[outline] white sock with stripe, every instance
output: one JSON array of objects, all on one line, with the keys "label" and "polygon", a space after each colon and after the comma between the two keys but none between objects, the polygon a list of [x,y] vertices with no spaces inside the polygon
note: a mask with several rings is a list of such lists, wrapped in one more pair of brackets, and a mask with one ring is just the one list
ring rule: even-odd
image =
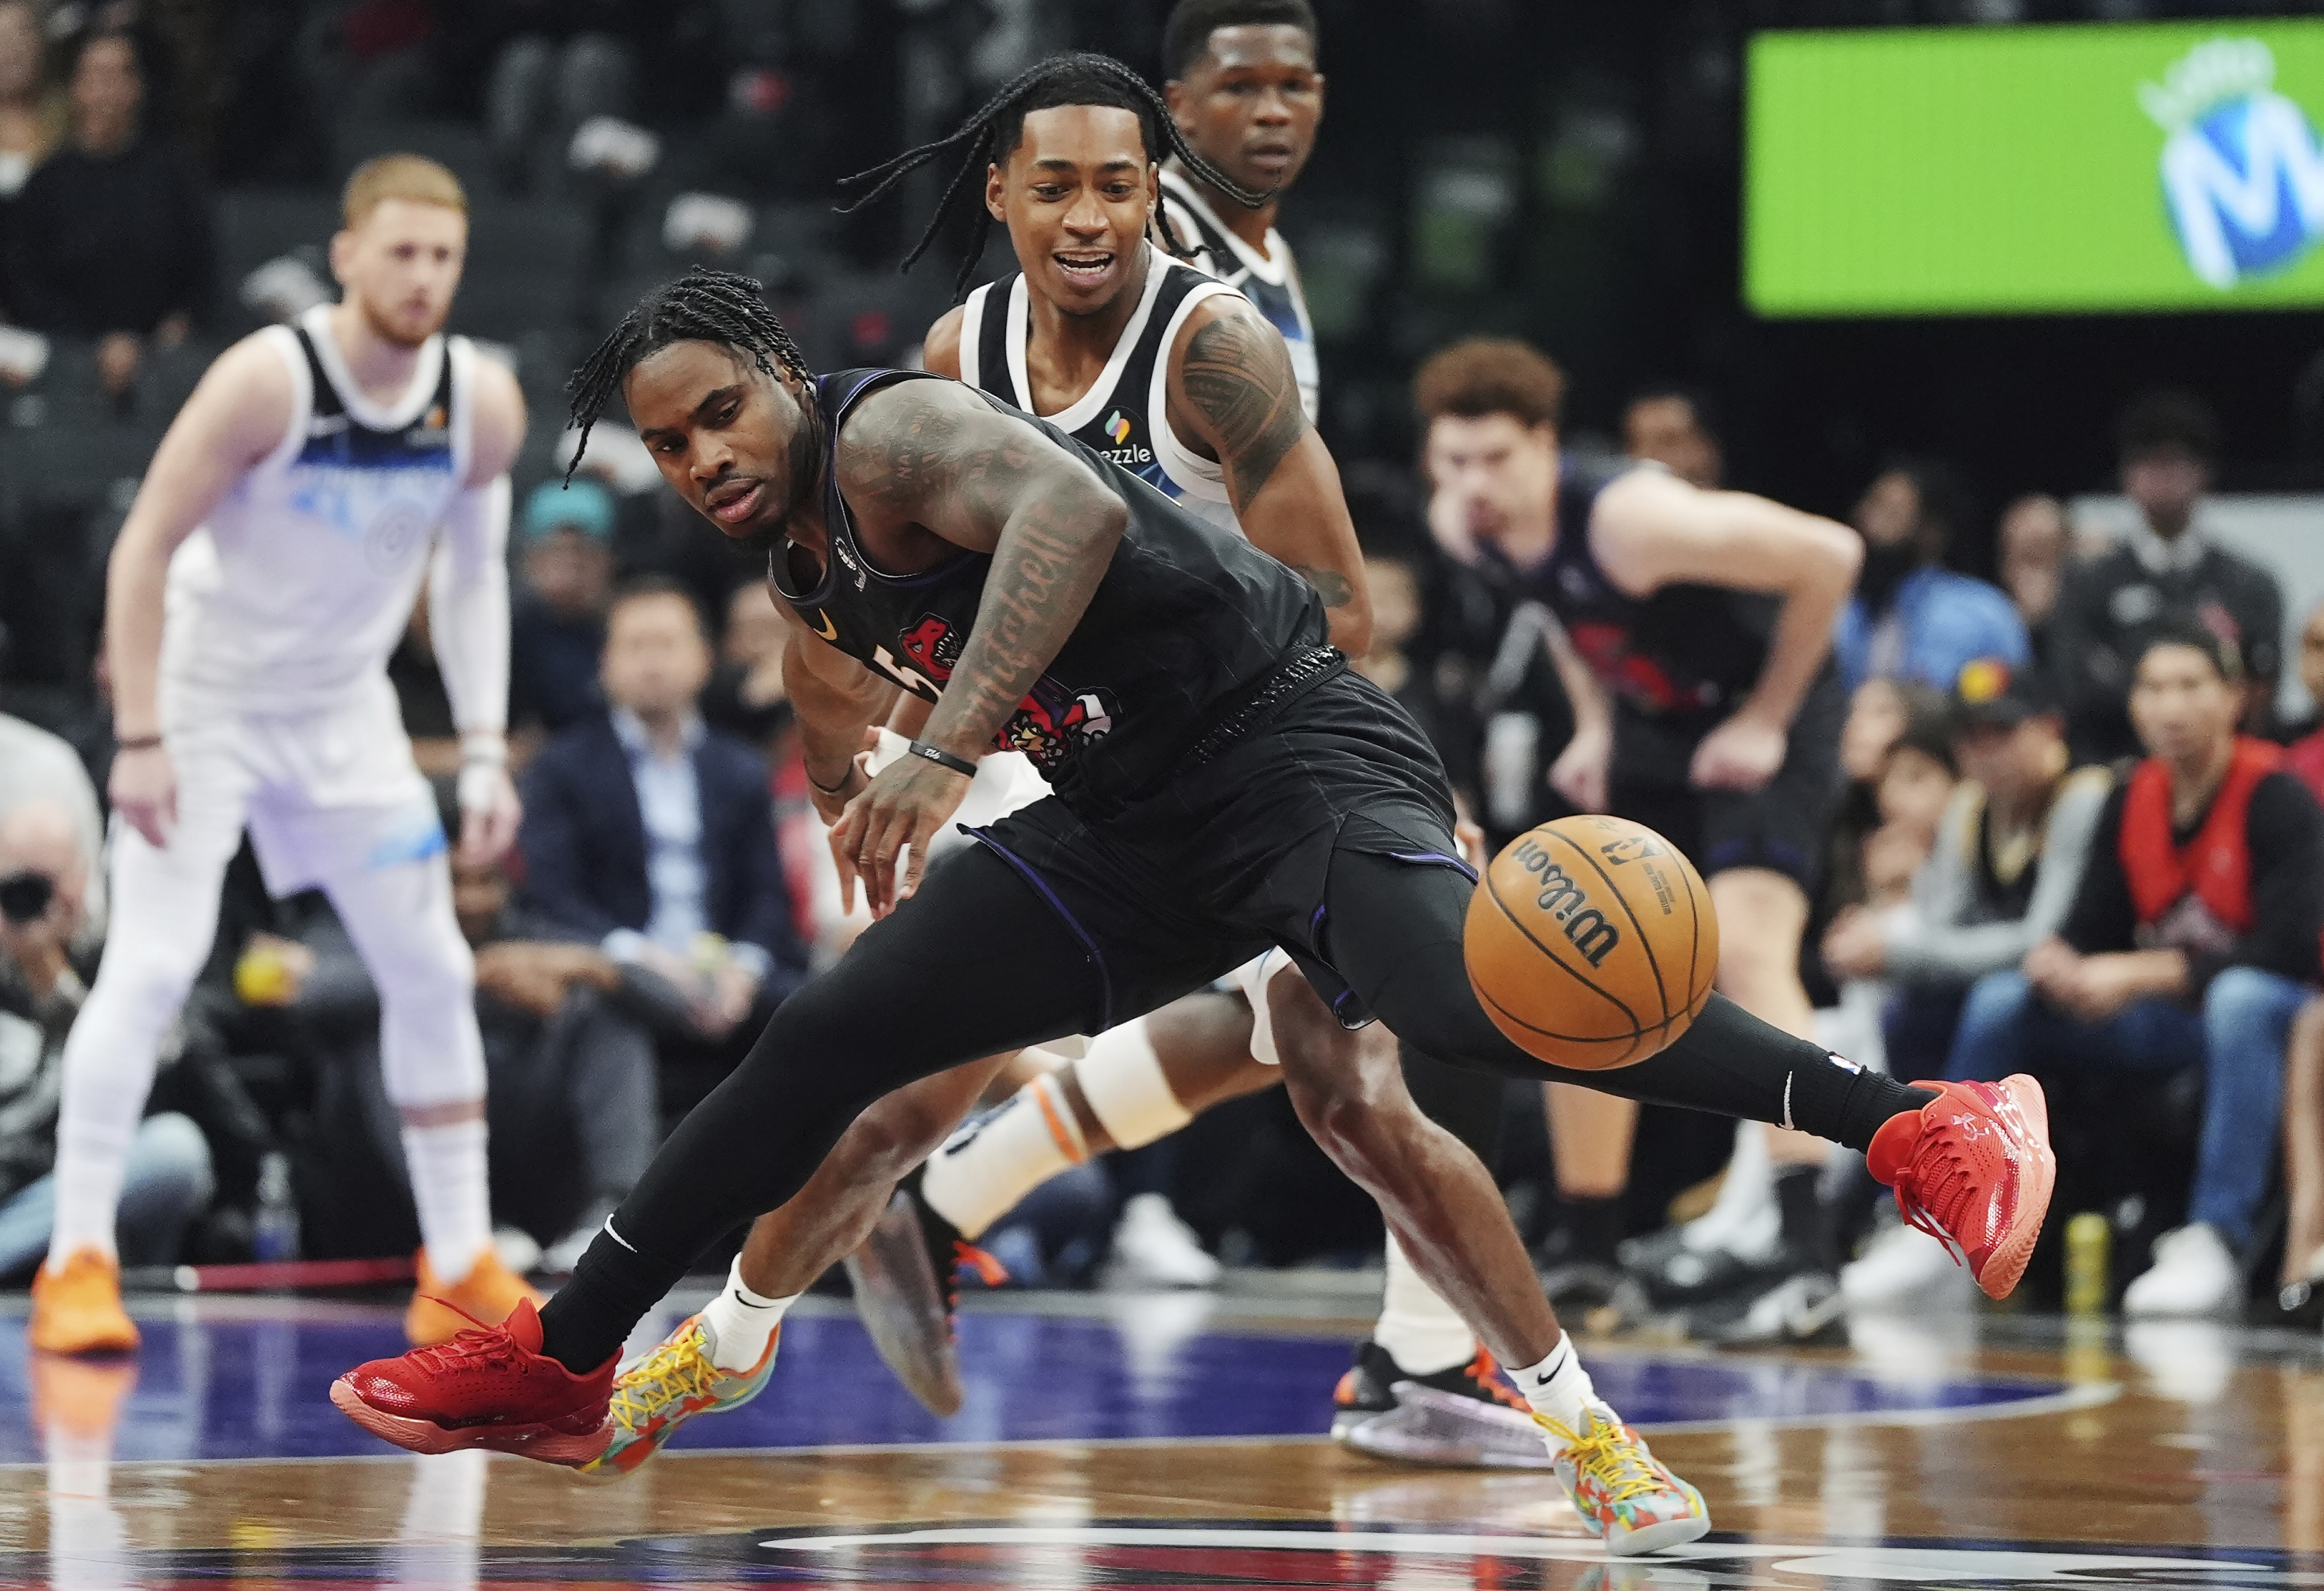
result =
[{"label": "white sock with stripe", "polygon": [[921,1188],[923,1198],[972,1243],[1034,1189],[1058,1173],[1090,1158],[1087,1144],[1059,1078],[1047,1074],[1034,1078],[996,1110],[963,1128],[928,1160]]}]

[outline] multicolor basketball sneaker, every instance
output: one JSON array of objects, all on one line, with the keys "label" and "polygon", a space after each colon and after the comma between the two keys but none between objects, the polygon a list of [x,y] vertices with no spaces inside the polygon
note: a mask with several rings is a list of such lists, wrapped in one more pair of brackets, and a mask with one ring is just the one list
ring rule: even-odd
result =
[{"label": "multicolor basketball sneaker", "polygon": [[1594,1400],[1585,1406],[1586,1430],[1578,1434],[1549,1417],[1536,1414],[1534,1419],[1551,1438],[1554,1470],[1578,1512],[1600,1531],[1609,1553],[1619,1557],[1644,1555],[1692,1542],[1707,1534],[1711,1527],[1707,1507],[1699,1491],[1654,1458],[1645,1441],[1603,1401]]},{"label": "multicolor basketball sneaker", "polygon": [[686,1318],[652,1351],[616,1376],[610,1406],[611,1440],[603,1453],[578,1467],[586,1475],[616,1477],[633,1472],[653,1456],[686,1421],[698,1415],[728,1411],[754,1399],[768,1383],[779,1346],[780,1327],[772,1332],[759,1363],[746,1371],[725,1371],[711,1361],[716,1341],[713,1328],[698,1315]]}]

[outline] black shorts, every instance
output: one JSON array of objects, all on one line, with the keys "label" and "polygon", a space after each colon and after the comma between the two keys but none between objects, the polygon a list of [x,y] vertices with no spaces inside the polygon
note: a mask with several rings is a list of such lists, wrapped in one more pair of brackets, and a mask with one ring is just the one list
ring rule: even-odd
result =
[{"label": "black shorts", "polygon": [[1677,846],[1706,877],[1734,868],[1766,868],[1788,875],[1812,894],[1817,883],[1827,833],[1841,788],[1837,750],[1848,699],[1836,675],[1829,667],[1808,694],[1792,726],[1784,762],[1766,785],[1753,792],[1698,790],[1686,781],[1694,751],[1720,719],[1716,717],[1668,724],[1618,708],[1609,798],[1611,812],[1650,827]]},{"label": "black shorts", "polygon": [[1277,944],[1290,954],[1345,1024],[1370,1019],[1332,966],[1325,887],[1334,853],[1348,850],[1473,874],[1459,856],[1448,782],[1426,738],[1394,699],[1351,670],[1314,686],[1222,754],[1099,822],[1086,821],[1052,796],[970,833],[1011,865],[1065,921],[1098,970],[1103,1029],[1208,984]]}]

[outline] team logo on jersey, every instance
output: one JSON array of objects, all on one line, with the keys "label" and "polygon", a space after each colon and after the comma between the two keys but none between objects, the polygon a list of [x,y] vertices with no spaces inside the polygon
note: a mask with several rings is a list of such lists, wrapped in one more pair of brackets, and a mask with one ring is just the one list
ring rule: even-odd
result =
[{"label": "team logo on jersey", "polygon": [[2324,239],[2324,154],[2315,125],[2300,104],[2274,89],[2275,63],[2265,43],[2251,38],[2215,38],[2199,45],[2168,69],[2162,84],[2140,84],[2137,101],[2167,135],[2160,158],[2160,175],[2168,211],[2184,257],[2196,276],[2215,289],[2230,291],[2249,279],[2277,273],[2301,262]]},{"label": "team logo on jersey", "polygon": [[405,433],[406,445],[420,449],[442,449],[449,446],[447,412],[445,404],[432,404],[419,424]]},{"label": "team logo on jersey", "polygon": [[1102,426],[1102,435],[1113,445],[1098,450],[1111,461],[1136,472],[1156,461],[1152,449],[1134,442],[1136,425],[1130,416],[1117,408]]},{"label": "team logo on jersey", "polygon": [[[1022,752],[1046,774],[1054,774],[1075,753],[1110,734],[1117,725],[1118,710],[1111,692],[1102,689],[1074,690],[1044,674],[1035,684],[993,741],[995,750]],[[939,689],[951,676],[965,638],[947,619],[927,614],[899,635],[899,662]]]}]

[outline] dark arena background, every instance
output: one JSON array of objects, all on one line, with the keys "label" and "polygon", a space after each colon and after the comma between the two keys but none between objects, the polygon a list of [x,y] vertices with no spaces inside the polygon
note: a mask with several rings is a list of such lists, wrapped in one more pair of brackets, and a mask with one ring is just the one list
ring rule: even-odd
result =
[{"label": "dark arena background", "polygon": [[[2324,1586],[2324,5],[2107,0],[0,0],[0,1586],[808,1584],[1042,1587]],[[1075,467],[1208,548],[1241,534],[1303,578],[1293,669],[1347,671],[1443,765],[1462,844],[1364,838],[1365,861],[1446,886],[1541,824],[1607,811],[1655,828],[1720,918],[1717,988],[1784,1058],[1777,1128],[1427,1058],[1367,1031],[1339,873],[1286,948],[1133,1022],[1122,938],[1069,902],[1018,807],[1074,805],[1161,709],[1042,651],[998,736],[946,751],[945,683],[981,663],[940,588],[985,552],[996,583],[1055,512],[964,532],[1010,459],[846,461],[809,375],[878,367],[955,375],[1074,438]],[[540,1369],[645,1264],[626,1234],[805,1180],[852,1057],[767,1065],[826,975],[886,943],[850,865],[879,793],[971,775],[936,872],[1005,862],[1065,923],[1097,1016],[908,1109],[874,1104],[773,1224],[723,1232],[625,1338],[613,1391],[530,1448],[494,1414],[416,1420],[442,1452],[398,1452],[404,1405],[344,1375],[397,1355],[461,1387]],[[1198,630],[1178,750],[1149,772],[1190,782],[1276,737],[1309,675],[1194,680],[1231,645]],[[880,988],[872,1031],[968,1031],[958,1001],[1059,1003],[954,977]],[[1104,814],[1074,841],[1157,893],[1182,883]],[[1608,935],[1630,900],[1612,851],[1558,883]],[[1173,966],[1241,958],[1192,908],[1151,926]],[[1017,916],[949,945],[963,967],[1011,966]],[[1442,1254],[1489,1278],[1469,1320],[1429,1287]],[[1625,1047],[1685,1026],[1655,964],[1663,1011],[1615,1024]],[[1364,1157],[1363,1113],[1400,1123],[1395,1167]],[[1538,972],[1610,1001],[1549,935]],[[1508,1020],[1515,1042],[1554,1060],[1555,1024]]]}]

